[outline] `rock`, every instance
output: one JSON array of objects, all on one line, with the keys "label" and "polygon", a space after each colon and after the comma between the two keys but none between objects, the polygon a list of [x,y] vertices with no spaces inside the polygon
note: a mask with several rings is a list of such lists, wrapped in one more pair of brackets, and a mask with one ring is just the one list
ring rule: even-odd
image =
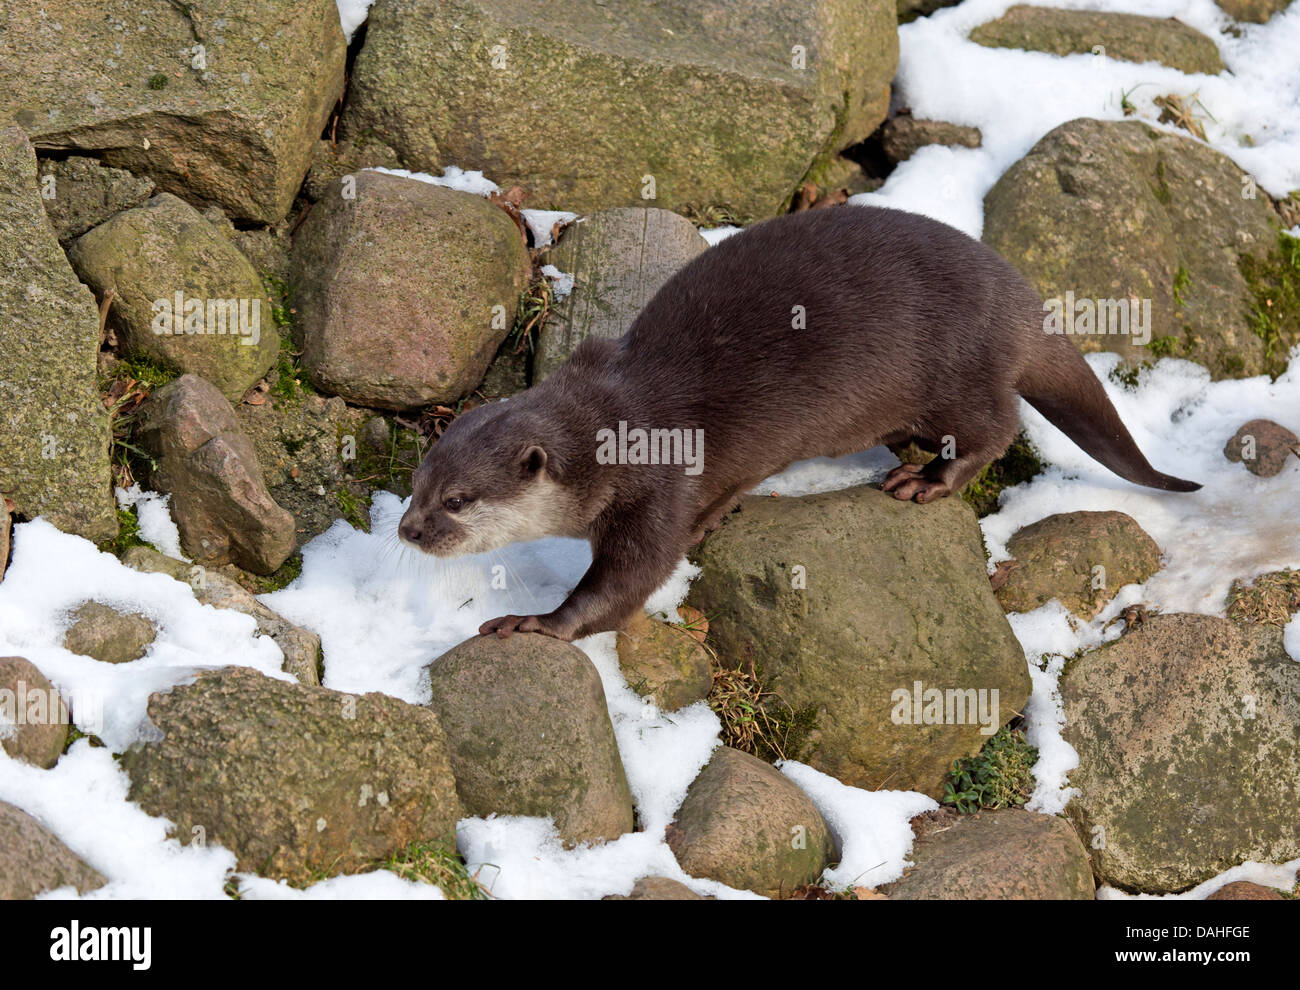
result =
[{"label": "rock", "polygon": [[293,276],[303,366],[317,387],[361,405],[398,410],[455,401],[472,391],[512,326],[520,295],[528,284],[532,269],[523,240],[508,214],[482,197],[407,178],[364,170],[356,175],[355,199],[344,199],[342,184],[313,207],[295,238]]},{"label": "rock", "polygon": [[10,554],[11,515],[4,503],[4,499],[0,496],[0,582],[2,582],[8,565]]},{"label": "rock", "polygon": [[688,219],[663,209],[619,208],[593,214],[569,226],[558,245],[547,253],[545,261],[575,278],[573,291],[565,298],[556,300],[540,334],[534,365],[534,382],[540,382],[564,363],[575,348],[587,337],[616,338],[626,333],[637,314],[670,277],[709,246]]},{"label": "rock", "polygon": [[71,652],[109,663],[125,663],[142,658],[157,635],[153,625],[144,615],[137,613],[121,613],[101,602],[87,601],[73,612],[74,620],[64,636],[63,646]]},{"label": "rock", "polygon": [[[308,541],[345,516],[342,507],[347,497],[356,494],[357,510],[363,523],[369,525],[368,496],[372,486],[351,485],[360,464],[379,460],[377,453],[365,458],[357,435],[365,413],[349,409],[343,399],[304,395],[295,401],[274,397],[263,405],[240,404],[235,410],[241,429],[252,442],[268,491],[275,502],[293,514],[300,544]],[[375,479],[382,488],[388,479]]]},{"label": "rock", "polygon": [[344,140],[334,144],[325,140],[318,140],[313,149],[310,169],[303,185],[303,195],[313,201],[319,201],[327,195],[331,186],[345,175],[355,175],[365,168],[401,168],[401,163],[394,149],[368,135],[362,135],[354,140]]},{"label": "rock", "polygon": [[256,619],[258,632],[273,639],[285,655],[281,669],[303,684],[317,687],[321,680],[322,653],[320,637],[309,630],[293,624],[260,602],[237,582],[217,572],[168,557],[148,547],[132,547],[123,554],[121,563],[138,571],[149,573],[165,573],[177,580],[190,584],[198,601],[203,604],[239,611]]},{"label": "rock", "polygon": [[978,128],[959,125],[943,121],[918,119],[908,114],[901,113],[883,123],[881,130],[882,148],[887,159],[894,164],[907,160],[922,147],[934,144],[977,148],[981,146],[982,136]]},{"label": "rock", "polygon": [[668,877],[651,877],[639,878],[628,895],[610,895],[602,899],[611,901],[624,900],[688,900],[705,899],[685,885]]},{"label": "rock", "polygon": [[797,887],[815,882],[836,854],[828,825],[809,798],[795,784],[771,766],[753,756],[721,745],[693,782],[667,833],[667,841],[686,874],[718,881],[738,889],[747,889],[773,898],[787,895]]},{"label": "rock", "polygon": [[[43,516],[59,528],[97,542],[116,535],[118,526],[110,479],[108,419],[96,387],[99,323],[93,295],[76,280],[50,226],[38,191],[35,152],[18,126],[0,124],[0,269],[5,273],[0,285],[0,402],[0,491],[15,503],[17,512],[28,518]],[[12,91],[0,82],[0,102]],[[0,54],[0,77],[9,70]]]},{"label": "rock", "polygon": [[35,818],[13,805],[0,801],[0,900],[32,900],[39,894],[70,885],[83,894],[103,886],[108,880],[83,861]]},{"label": "rock", "polygon": [[956,5],[961,0],[896,0],[897,19],[900,25],[908,23],[920,17],[929,15],[937,10]]},{"label": "rock", "polygon": [[1300,458],[1300,437],[1281,425],[1265,419],[1256,419],[1243,424],[1225,446],[1224,455],[1229,461],[1243,463],[1250,472],[1260,477],[1273,477],[1280,473],[1292,458]]},{"label": "rock", "polygon": [[231,562],[257,574],[273,573],[295,548],[294,517],[270,499],[252,445],[240,429],[234,411],[215,387],[195,375],[186,375],[155,391],[141,408],[138,435],[141,444],[155,459],[158,467],[150,473],[149,486],[172,496],[171,507],[186,553],[197,562],[210,565]]},{"label": "rock", "polygon": [[1141,63],[1155,61],[1187,73],[1219,74],[1225,69],[1215,44],[1210,38],[1174,18],[1160,18],[1131,14],[1018,5],[1012,7],[1000,18],[980,25],[970,32],[970,40],[987,47],[1017,48],[1059,55],[1095,53],[1111,58]]},{"label": "rock", "polygon": [[114,292],[109,312],[126,354],[206,378],[234,403],[275,365],[279,354],[279,339],[259,276],[239,250],[192,207],[171,194],[159,194],[142,207],[122,212],[73,241],[68,256],[79,276],[103,299],[107,290]]},{"label": "rock", "polygon": [[[55,765],[66,746],[69,720],[68,708],[57,690],[35,665],[20,657],[0,657],[0,746],[8,756],[47,769]],[[0,842],[0,857],[4,853]]]},{"label": "rock", "polygon": [[709,654],[702,644],[681,628],[646,617],[644,622],[638,620],[617,634],[616,642],[619,665],[628,684],[638,695],[651,701],[662,711],[671,712],[708,697],[712,684],[712,669]]},{"label": "rock", "polygon": [[1088,854],[1071,827],[1064,819],[1019,809],[1005,809],[953,817],[941,827],[919,834],[912,853],[913,864],[900,880],[883,888],[891,900],[1093,900],[1095,892]]},{"label": "rock", "polygon": [[356,696],[269,678],[250,668],[234,667],[199,674],[194,682],[151,696],[147,714],[164,735],[161,741],[138,744],[120,757],[132,783],[127,799],[175,823],[175,836],[186,843],[198,837],[234,852],[240,869],[302,885],[325,875],[355,872],[417,841],[454,841],[455,824],[462,815],[447,757],[445,738],[434,713],[376,692]]},{"label": "rock", "polygon": [[151,179],[134,176],[128,171],[103,166],[98,160],[77,156],[72,156],[64,160],[45,162],[41,165],[42,200],[48,217],[60,241],[66,243],[123,211],[144,205],[153,193],[155,186]]},{"label": "rock", "polygon": [[504,188],[524,185],[537,203],[582,212],[620,206],[652,204],[674,210],[721,205],[742,218],[763,217],[779,213],[816,161],[866,137],[884,117],[897,61],[894,0],[803,0],[749,4],[742,12],[726,0],[708,0],[686,6],[610,0],[597,6],[552,0],[520,6],[491,0],[392,0],[371,10],[364,46],[355,63],[343,124],[349,137],[371,130],[413,168],[429,170],[446,161],[481,171]]},{"label": "rock", "polygon": [[1235,881],[1227,884],[1207,896],[1206,900],[1214,901],[1225,900],[1249,900],[1280,901],[1284,899],[1280,893],[1275,889],[1244,881]]},{"label": "rock", "polygon": [[1296,815],[1300,761],[1295,729],[1300,722],[1300,666],[1285,653],[1280,628],[1189,614],[1152,615],[1133,632],[1068,664],[1060,682],[1065,719],[1064,738],[1080,756],[1068,782],[1081,791],[1065,809],[1088,848],[1098,882],[1150,894],[1182,891],[1245,861],[1282,862],[1300,856],[1300,821]]},{"label": "rock", "polygon": [[[852,786],[920,791],[938,798],[952,761],[976,753],[994,731],[1020,711],[1031,690],[1024,655],[990,589],[980,531],[972,510],[959,499],[943,499],[927,505],[900,502],[874,488],[860,488],[795,498],[749,497],[692,556],[703,570],[690,589],[689,604],[710,616],[709,640],[722,666],[755,671],[762,686],[782,699],[768,714],[791,724],[785,756],[802,761]],[[930,690],[942,691],[951,711],[938,713],[921,705]]]},{"label": "rock", "polygon": [[1162,557],[1160,548],[1132,517],[1117,511],[1082,511],[1049,516],[1016,532],[1008,542],[1008,550],[1017,563],[995,595],[1007,612],[1029,612],[1056,598],[1073,614],[1091,620],[1124,585],[1142,583],[1161,568]]},{"label": "rock", "polygon": [[434,660],[429,669],[432,697],[429,707],[437,712],[447,736],[457,789],[468,815],[503,815],[551,816],[562,839],[570,844],[614,839],[633,830],[633,804],[598,675],[584,653],[569,644],[536,634],[521,634],[508,638],[478,637],[465,641]]},{"label": "rock", "polygon": [[[1275,215],[1264,196],[1246,199],[1250,178],[1229,159],[1195,140],[1156,130],[1138,121],[1111,122],[1080,118],[1056,127],[1006,172],[985,198],[984,241],[1010,261],[1046,299],[1095,300],[1151,300],[1150,345],[1142,346],[1136,334],[1079,334],[1073,338],[1082,351],[1111,350],[1136,363],[1168,354],[1205,364],[1214,378],[1250,376],[1274,367],[1280,359],[1249,326],[1252,290],[1240,267],[1247,260],[1267,257],[1276,244]],[[1107,251],[1094,250],[1103,241]]]},{"label": "rock", "polygon": [[334,0],[254,0],[236,5],[224,0],[193,0],[144,8],[128,0],[98,0],[91,9],[75,0],[42,0],[41,17],[32,16],[27,0],[0,0],[0,22],[8,26],[0,38],[0,119],[15,118],[41,150],[90,152],[107,164],[153,178],[160,188],[196,203],[214,202],[243,221],[275,222],[287,213],[308,166],[311,151],[343,89],[346,49]]},{"label": "rock", "polygon": [[1261,24],[1266,23],[1272,15],[1288,8],[1292,0],[1215,0],[1216,4],[1226,13],[1235,20],[1251,22]]}]

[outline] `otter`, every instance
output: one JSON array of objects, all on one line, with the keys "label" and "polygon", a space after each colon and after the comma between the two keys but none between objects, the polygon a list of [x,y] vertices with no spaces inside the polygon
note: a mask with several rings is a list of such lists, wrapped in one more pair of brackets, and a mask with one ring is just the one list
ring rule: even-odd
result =
[{"label": "otter", "polygon": [[508,400],[473,408],[452,422],[413,475],[414,495],[399,525],[399,538],[429,554],[454,557],[548,536],[586,537],[592,545],[593,563],[565,601],[548,615],[503,615],[482,625],[479,633],[537,632],[567,640],[622,627],[671,573],[681,556],[761,481],[801,459],[911,441],[940,456],[923,466],[904,463],[890,472],[881,487],[898,499],[923,503],[957,492],[1015,439],[1020,395],[1092,457],[1128,482],[1183,493],[1201,486],[1155,471],[1135,443],[1093,372],[1069,338],[1044,331],[1044,301],[1011,265],[983,243],[925,216],[882,208],[849,206],[792,214],[756,224],[706,250],[669,279],[617,340],[589,339],[547,380]]}]

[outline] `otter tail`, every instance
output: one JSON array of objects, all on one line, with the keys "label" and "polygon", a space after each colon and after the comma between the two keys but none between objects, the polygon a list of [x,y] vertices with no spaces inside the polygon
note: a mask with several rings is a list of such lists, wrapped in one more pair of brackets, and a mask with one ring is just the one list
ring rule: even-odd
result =
[{"label": "otter tail", "polygon": [[1065,337],[1042,334],[1039,330],[1039,347],[1034,359],[1023,373],[1016,387],[1019,394],[1090,456],[1124,479],[1143,486],[1177,492],[1190,492],[1202,488],[1200,484],[1161,473],[1152,467],[1129,433],[1093,371],[1073,344]]}]

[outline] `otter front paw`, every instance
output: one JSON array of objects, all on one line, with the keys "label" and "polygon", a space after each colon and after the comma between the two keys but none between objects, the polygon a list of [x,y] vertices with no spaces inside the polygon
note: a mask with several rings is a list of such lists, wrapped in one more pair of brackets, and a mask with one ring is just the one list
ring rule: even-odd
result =
[{"label": "otter front paw", "polygon": [[507,638],[516,632],[535,632],[565,641],[571,641],[574,637],[575,630],[563,623],[555,621],[553,615],[533,615],[527,616],[507,615],[483,623],[478,630],[480,635],[496,634],[500,638]]}]

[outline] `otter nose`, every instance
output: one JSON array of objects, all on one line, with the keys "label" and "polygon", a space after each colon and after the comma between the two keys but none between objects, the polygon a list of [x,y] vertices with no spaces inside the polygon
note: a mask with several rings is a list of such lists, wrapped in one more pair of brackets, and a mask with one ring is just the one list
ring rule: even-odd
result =
[{"label": "otter nose", "polygon": [[404,540],[414,544],[418,544],[422,536],[422,530],[417,522],[403,520],[399,526],[399,536]]}]

